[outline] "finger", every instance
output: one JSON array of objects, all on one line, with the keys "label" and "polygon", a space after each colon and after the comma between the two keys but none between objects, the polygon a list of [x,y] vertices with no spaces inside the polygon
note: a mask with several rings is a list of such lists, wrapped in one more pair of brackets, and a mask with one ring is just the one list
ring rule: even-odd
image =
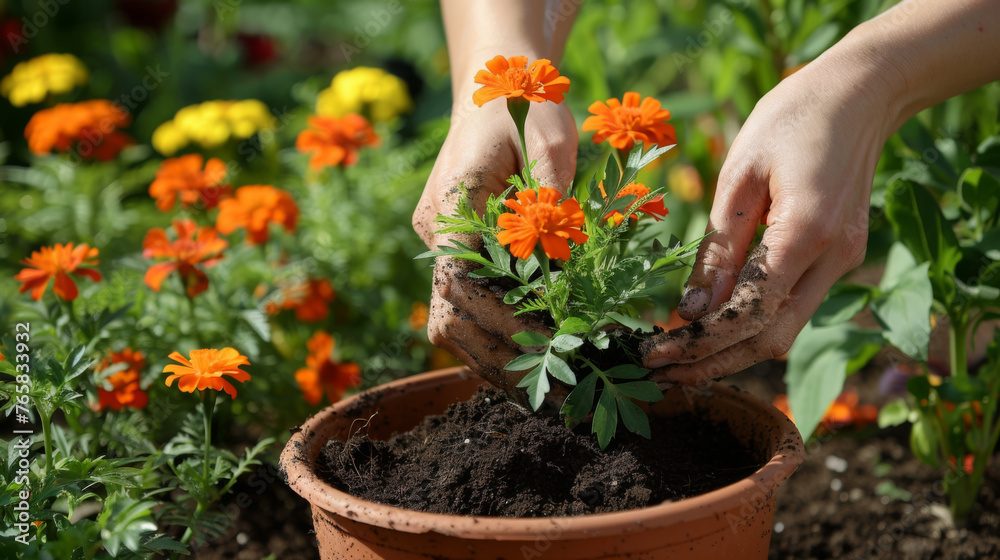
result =
[{"label": "finger", "polygon": [[[829,237],[815,228],[810,229],[807,225],[822,222],[796,219],[784,219],[787,213],[772,211],[772,224],[740,272],[728,301],[690,325],[664,334],[645,343],[643,350],[647,367],[655,368],[674,363],[691,363],[758,334],[772,320],[772,316],[784,302],[810,266],[822,257],[823,249]],[[818,283],[828,288],[841,273],[832,266],[824,267],[827,277]]]},{"label": "finger", "polygon": [[768,208],[769,199],[767,179],[761,176],[751,163],[733,163],[732,154],[724,166],[720,175],[719,185],[706,232],[716,230],[702,241],[693,267],[677,309],[679,315],[686,320],[694,320],[717,308],[720,303],[728,299],[734,288],[748,249],[756,233],[758,223]]},{"label": "finger", "polygon": [[544,334],[549,334],[550,330],[540,319],[526,314],[514,316],[510,305],[504,303],[503,299],[508,290],[500,285],[495,279],[477,279],[469,278],[469,273],[481,267],[477,263],[446,257],[438,257],[434,277],[434,291],[444,299],[470,316],[480,328],[507,341],[510,346],[518,346],[509,338],[523,330],[530,330]]},{"label": "finger", "polygon": [[431,297],[428,327],[428,336],[431,343],[450,352],[475,372],[502,389],[509,390],[513,389],[523,376],[525,372],[508,372],[503,367],[520,354],[517,350],[509,346],[501,339],[478,327],[473,319],[461,310],[445,300],[435,292]]},{"label": "finger", "polygon": [[[537,162],[531,174],[541,186],[550,187],[566,193],[575,175],[577,162],[578,134],[572,115],[561,106],[554,106],[546,110],[555,112],[553,118],[547,121],[546,126],[531,126],[531,116],[526,133],[526,141],[529,158]],[[554,126],[550,123],[555,119],[566,121],[566,126]]]},{"label": "finger", "polygon": [[697,385],[735,373],[753,365],[787,353],[798,334],[809,320],[824,298],[829,288],[827,284],[830,274],[826,266],[808,271],[781,305],[764,328],[758,334],[693,363],[684,363],[669,365],[653,372],[651,379],[655,381]]}]

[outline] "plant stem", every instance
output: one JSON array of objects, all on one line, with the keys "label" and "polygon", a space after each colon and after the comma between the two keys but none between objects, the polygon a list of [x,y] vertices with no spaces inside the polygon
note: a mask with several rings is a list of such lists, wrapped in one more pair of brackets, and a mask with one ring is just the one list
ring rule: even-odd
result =
[{"label": "plant stem", "polygon": [[45,413],[41,406],[36,406],[42,426],[45,457],[45,470],[46,476],[53,468],[53,450],[51,430],[51,415]]},{"label": "plant stem", "polygon": [[522,98],[508,98],[507,103],[508,111],[515,123],[520,141],[522,157],[525,164],[524,171],[524,178],[525,186],[530,188],[531,184],[530,175],[530,163],[526,146],[525,133],[525,124],[527,115],[530,108],[530,102]]},{"label": "plant stem", "polygon": [[953,314],[949,314],[949,333],[951,369],[951,375],[956,379],[966,379],[968,375],[967,372],[967,359],[966,355],[967,347],[966,337],[968,328],[965,319],[964,313],[957,312]]},{"label": "plant stem", "polygon": [[203,499],[208,495],[208,491],[210,484],[209,479],[209,468],[211,444],[211,431],[212,419],[217,393],[213,391],[206,392],[202,391],[204,414],[205,441],[204,452],[203,475],[203,489],[202,498],[199,502],[199,505],[208,500]]}]

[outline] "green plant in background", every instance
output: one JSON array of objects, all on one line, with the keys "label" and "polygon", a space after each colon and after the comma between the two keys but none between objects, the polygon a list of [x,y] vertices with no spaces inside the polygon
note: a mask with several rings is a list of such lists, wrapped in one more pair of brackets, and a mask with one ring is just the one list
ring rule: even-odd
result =
[{"label": "green plant in background", "polygon": [[[988,136],[970,152],[938,149],[954,147],[951,141],[935,142],[918,121],[910,121],[899,134],[914,154],[875,201],[884,200],[884,214],[897,241],[891,246],[880,285],[838,284],[832,291],[790,350],[787,378],[790,404],[803,434],[811,434],[827,406],[841,390],[845,376],[859,369],[887,343],[919,363],[924,372],[907,380],[909,399],[889,403],[879,415],[882,427],[911,421],[911,446],[915,455],[925,463],[945,470],[944,482],[954,516],[961,519],[970,513],[1000,433],[1000,338],[988,347],[985,363],[971,370],[967,353],[970,339],[983,322],[1000,318],[1000,227],[997,210],[1000,205],[1000,136]],[[927,366],[932,314],[948,329],[950,345],[949,376],[933,384]],[[867,307],[882,329],[863,329],[847,321]]]}]

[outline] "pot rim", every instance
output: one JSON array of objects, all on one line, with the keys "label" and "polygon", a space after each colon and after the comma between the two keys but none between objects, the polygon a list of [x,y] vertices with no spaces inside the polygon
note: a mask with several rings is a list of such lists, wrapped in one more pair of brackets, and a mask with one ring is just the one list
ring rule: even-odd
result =
[{"label": "pot rim", "polygon": [[313,505],[356,522],[409,533],[437,533],[474,539],[503,540],[535,539],[556,531],[561,540],[650,530],[688,522],[749,504],[763,504],[804,460],[804,445],[800,434],[792,421],[772,405],[752,394],[716,383],[709,388],[710,392],[733,403],[764,412],[779,428],[778,451],[766,464],[746,478],[699,496],[634,510],[566,517],[512,518],[458,515],[422,512],[378,503],[355,497],[326,483],[310,467],[318,456],[321,445],[313,441],[321,426],[331,417],[373,395],[407,386],[407,393],[438,386],[453,378],[467,379],[476,375],[461,366],[406,377],[362,392],[329,406],[307,420],[285,445],[279,460],[280,468],[291,488]]}]

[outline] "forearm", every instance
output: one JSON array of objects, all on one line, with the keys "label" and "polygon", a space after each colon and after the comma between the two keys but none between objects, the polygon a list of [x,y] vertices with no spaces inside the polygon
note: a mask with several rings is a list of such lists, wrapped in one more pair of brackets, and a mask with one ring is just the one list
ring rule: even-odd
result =
[{"label": "forearm", "polygon": [[852,77],[856,88],[861,89],[876,109],[884,111],[883,135],[887,138],[908,119],[925,108],[1000,78],[1000,0],[907,0],[881,15],[859,26],[816,61],[837,75]]},{"label": "forearm", "polygon": [[546,58],[557,64],[562,52],[580,0],[442,0],[441,4],[449,52],[453,93],[456,100],[471,96],[471,90],[476,87],[473,81],[476,72],[484,66],[484,62],[497,55],[509,56],[522,55],[532,60]]}]

